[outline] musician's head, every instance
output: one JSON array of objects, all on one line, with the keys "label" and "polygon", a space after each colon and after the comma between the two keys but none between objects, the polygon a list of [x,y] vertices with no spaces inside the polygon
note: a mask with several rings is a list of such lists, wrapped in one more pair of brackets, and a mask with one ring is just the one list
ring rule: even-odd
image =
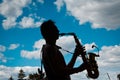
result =
[{"label": "musician's head", "polygon": [[48,21],[43,22],[41,26],[40,27],[41,33],[44,39],[48,41],[52,41],[50,40],[54,41],[55,40],[56,41],[58,39],[59,35],[59,30],[58,29],[52,20],[48,20]]}]

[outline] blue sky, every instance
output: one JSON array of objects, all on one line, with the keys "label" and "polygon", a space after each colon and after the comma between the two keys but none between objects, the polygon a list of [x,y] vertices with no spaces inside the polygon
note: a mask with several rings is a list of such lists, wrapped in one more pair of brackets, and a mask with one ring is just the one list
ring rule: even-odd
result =
[{"label": "blue sky", "polygon": [[[87,51],[96,51],[91,48],[93,44],[97,46],[100,50],[100,53],[101,57],[97,58],[99,67],[100,67],[100,74],[101,74],[98,80],[102,79],[106,80],[108,78],[107,77],[106,73],[110,73],[111,79],[116,80],[116,76],[120,71],[120,36],[119,38],[120,30],[120,4],[119,6],[120,1],[119,0],[113,1],[115,0],[106,1],[108,0],[95,0],[97,1],[91,0],[79,0],[77,1],[71,0],[21,0],[0,0],[0,80],[5,80],[11,76],[12,74],[13,78],[16,78],[16,75],[21,68],[28,73],[33,72],[37,72],[37,67],[40,67],[40,52],[41,48],[44,43],[44,41],[40,33],[39,25],[40,26],[42,22],[43,22],[50,19],[54,21],[61,33],[62,32],[72,32],[76,33],[76,34],[82,43],[86,48]],[[57,42],[57,44],[68,50],[72,52],[74,51],[75,45],[74,40],[72,36],[64,36],[59,38]],[[80,80],[78,79],[88,80],[85,75],[86,71],[81,73],[75,74],[70,77],[75,80]],[[66,61],[66,63],[68,63],[72,55],[68,53],[62,51],[63,54]],[[81,64],[81,60],[79,57],[76,63],[76,66],[80,64]],[[14,71],[12,72],[8,72],[8,69]]]}]

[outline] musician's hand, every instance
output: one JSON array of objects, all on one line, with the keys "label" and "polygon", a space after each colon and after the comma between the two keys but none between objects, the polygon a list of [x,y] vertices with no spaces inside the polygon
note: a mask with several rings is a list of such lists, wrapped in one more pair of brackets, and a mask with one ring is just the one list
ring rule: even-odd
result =
[{"label": "musician's hand", "polygon": [[81,53],[85,51],[85,48],[83,47],[76,46],[74,54],[75,56],[79,56]]}]

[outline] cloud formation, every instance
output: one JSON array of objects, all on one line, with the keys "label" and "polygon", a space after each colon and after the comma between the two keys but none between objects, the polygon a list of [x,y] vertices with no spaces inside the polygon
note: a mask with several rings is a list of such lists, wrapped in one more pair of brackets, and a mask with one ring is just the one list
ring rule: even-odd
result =
[{"label": "cloud formation", "polygon": [[40,57],[41,51],[43,44],[45,44],[45,43],[44,39],[39,39],[41,40],[36,41],[33,46],[33,51],[23,50],[21,50],[20,54],[22,55],[20,56],[28,59],[39,59],[41,56]]},{"label": "cloud formation", "polygon": [[[112,68],[114,70],[118,70],[120,67],[120,53],[119,55],[120,51],[120,46],[119,45],[115,45],[113,46],[104,46],[101,48],[100,55],[101,57],[99,61],[100,66],[108,67],[108,68],[112,70]],[[115,68],[113,68],[113,67],[114,67]]]},{"label": "cloud formation", "polygon": [[19,44],[10,44],[9,48],[7,49],[12,50],[13,50],[19,47],[21,45]]},{"label": "cloud formation", "polygon": [[[58,39],[56,44],[62,48],[61,50],[63,55],[66,53],[68,52],[63,51],[65,50],[69,50],[67,51],[73,52],[73,51],[75,48],[75,42],[73,36],[64,36],[62,37],[61,37]],[[62,50],[63,48],[64,50]]]},{"label": "cloud formation", "polygon": [[0,63],[6,63],[7,61],[7,60],[3,53],[0,52]]},{"label": "cloud formation", "polygon": [[11,46],[7,47],[3,45],[0,45],[0,63],[5,63],[9,60],[13,60],[15,58],[5,56],[4,53],[5,52],[8,50],[14,50],[20,46],[20,44],[11,44],[9,45]]},{"label": "cloud formation", "polygon": [[[27,7],[25,8],[27,8],[29,4],[30,5],[32,2],[32,0],[19,0],[15,1],[17,0],[13,0],[7,1],[9,0],[3,0],[3,1],[0,5],[0,14],[4,17],[6,18],[2,20],[2,25],[5,30],[7,30],[14,27],[23,28],[21,29],[28,28],[32,28],[39,27],[41,25],[43,18],[39,18],[35,13],[35,16],[33,12],[32,14],[34,17],[33,19],[30,13],[28,17],[25,16],[20,19],[22,20],[18,22],[17,20],[21,15],[22,17],[23,12],[24,14],[23,8]],[[39,3],[43,4],[44,2],[44,0],[38,0]],[[39,21],[36,21],[37,20]]]},{"label": "cloud formation", "polygon": [[21,50],[20,54],[21,52],[21,57],[23,57],[29,59],[39,59],[40,57],[40,50],[29,51],[25,50]]},{"label": "cloud formation", "polygon": [[40,26],[42,22],[35,22],[35,20],[31,17],[23,17],[21,21],[22,22],[19,22],[20,27],[23,28],[30,28],[39,27]]},{"label": "cloud formation", "polygon": [[[84,23],[88,22],[92,23],[92,28],[104,28],[108,30],[114,30],[120,28],[120,7],[119,9],[120,5],[119,6],[120,2],[119,0],[108,0],[110,1],[106,0],[74,0],[76,1],[72,0],[64,0],[64,2],[66,6],[67,12],[71,15],[75,17],[79,22],[80,24],[84,24]],[[60,4],[56,4],[58,9],[58,12],[59,10],[62,5],[63,4],[58,3]],[[60,0],[55,1],[57,2]]]},{"label": "cloud formation", "polygon": [[0,45],[0,52],[4,52],[6,49],[6,47],[2,45]]},{"label": "cloud formation", "polygon": [[57,6],[57,8],[58,12],[59,12],[61,8],[64,4],[64,1],[62,0],[55,0],[57,1],[53,3]]},{"label": "cloud formation", "polygon": [[44,2],[44,0],[39,0],[37,1],[43,4]]},{"label": "cloud formation", "polygon": [[0,5],[0,14],[4,16],[6,18],[4,19],[2,24],[4,29],[9,29],[13,27],[17,24],[16,21],[19,16],[22,15],[23,11],[22,9],[27,6],[27,5],[31,3],[31,0],[19,0],[15,1],[17,0],[13,0],[7,1],[9,0],[3,0],[3,1]]}]

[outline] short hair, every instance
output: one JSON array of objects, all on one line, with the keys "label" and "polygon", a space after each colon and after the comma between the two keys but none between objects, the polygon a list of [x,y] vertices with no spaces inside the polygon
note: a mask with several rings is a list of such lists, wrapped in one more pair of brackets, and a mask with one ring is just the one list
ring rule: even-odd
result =
[{"label": "short hair", "polygon": [[45,38],[46,39],[51,37],[53,32],[57,30],[58,30],[56,26],[52,20],[48,20],[48,21],[43,22],[40,27],[41,33],[44,39]]}]

